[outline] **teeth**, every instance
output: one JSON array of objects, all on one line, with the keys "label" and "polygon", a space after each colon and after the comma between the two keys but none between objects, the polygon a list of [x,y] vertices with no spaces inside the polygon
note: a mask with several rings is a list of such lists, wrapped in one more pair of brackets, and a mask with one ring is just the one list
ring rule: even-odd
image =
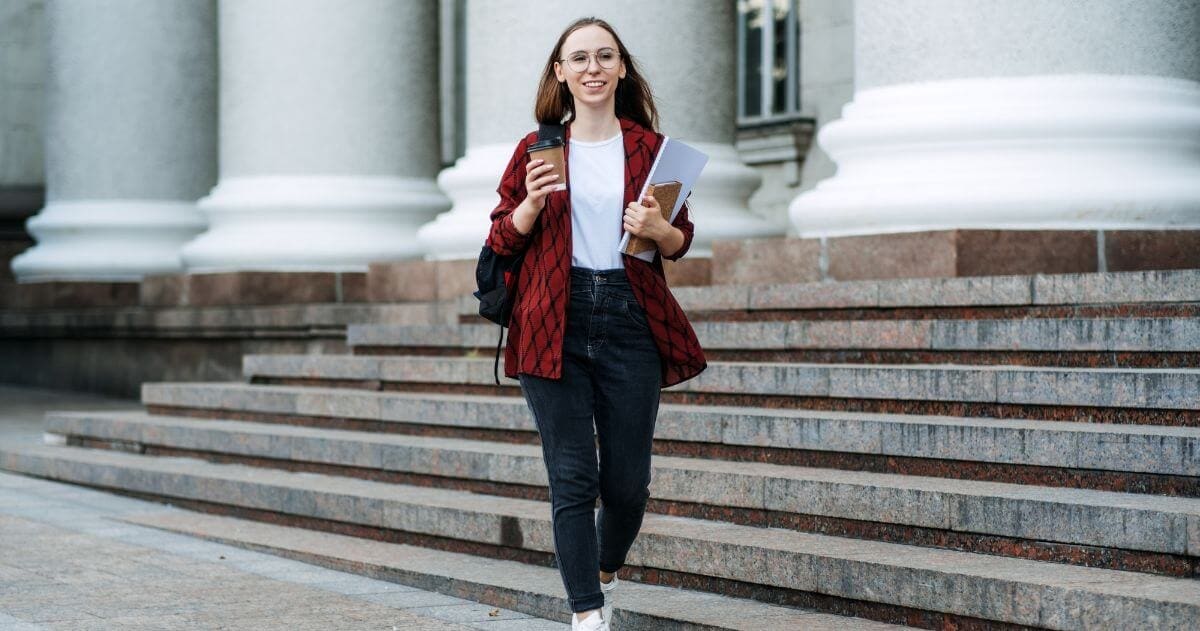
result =
[{"label": "teeth", "polygon": [[584,85],[588,87],[598,87],[604,85],[604,83],[602,82],[588,82],[584,84]]}]

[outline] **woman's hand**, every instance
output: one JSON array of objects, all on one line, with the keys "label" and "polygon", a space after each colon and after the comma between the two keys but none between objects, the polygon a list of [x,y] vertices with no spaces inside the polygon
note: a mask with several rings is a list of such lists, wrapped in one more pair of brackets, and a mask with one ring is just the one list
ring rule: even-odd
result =
[{"label": "woman's hand", "polygon": [[659,204],[652,196],[645,196],[641,205],[637,202],[632,202],[625,208],[623,221],[624,229],[635,236],[651,239],[656,242],[665,237],[672,228],[668,222],[663,218]]},{"label": "woman's hand", "polygon": [[530,161],[525,180],[527,195],[525,202],[539,212],[544,208],[547,195],[554,190],[549,187],[558,183],[558,175],[550,173],[554,165],[545,163],[543,158]]},{"label": "woman's hand", "polygon": [[545,160],[540,159],[530,161],[525,180],[525,185],[527,196],[513,212],[513,226],[522,234],[527,234],[531,231],[538,216],[544,208],[548,194],[553,192],[551,185],[558,184],[558,175],[549,172],[555,167],[551,164],[545,164]]}]

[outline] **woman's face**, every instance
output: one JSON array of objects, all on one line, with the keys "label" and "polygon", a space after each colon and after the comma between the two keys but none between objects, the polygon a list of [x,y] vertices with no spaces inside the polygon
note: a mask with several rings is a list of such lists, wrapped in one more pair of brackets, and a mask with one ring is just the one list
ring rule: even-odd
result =
[{"label": "woman's face", "polygon": [[555,61],[554,68],[557,79],[565,82],[578,107],[586,106],[597,107],[607,104],[614,106],[618,79],[624,78],[626,73],[625,60],[618,56],[616,66],[610,69],[600,66],[605,53],[618,53],[618,46],[613,36],[605,29],[596,25],[590,25],[572,32],[564,42],[558,56],[560,60],[586,57],[586,69],[577,72],[568,61]]}]

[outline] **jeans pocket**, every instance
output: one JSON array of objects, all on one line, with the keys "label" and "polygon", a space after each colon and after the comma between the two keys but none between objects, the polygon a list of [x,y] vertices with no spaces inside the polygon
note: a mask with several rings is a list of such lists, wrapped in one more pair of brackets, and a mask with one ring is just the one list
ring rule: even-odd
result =
[{"label": "jeans pocket", "polygon": [[628,318],[636,325],[643,330],[649,331],[650,329],[644,308],[634,299],[623,300],[624,308]]}]

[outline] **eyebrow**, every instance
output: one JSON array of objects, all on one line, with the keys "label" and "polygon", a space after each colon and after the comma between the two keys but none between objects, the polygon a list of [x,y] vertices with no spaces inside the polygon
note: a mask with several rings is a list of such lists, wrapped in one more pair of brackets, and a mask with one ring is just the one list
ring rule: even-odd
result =
[{"label": "eyebrow", "polygon": [[604,46],[594,51],[590,51],[582,49],[575,50],[566,54],[569,55],[573,55],[577,53],[590,52],[597,52],[601,50],[607,50],[605,49],[616,51],[617,49],[612,46]]}]

